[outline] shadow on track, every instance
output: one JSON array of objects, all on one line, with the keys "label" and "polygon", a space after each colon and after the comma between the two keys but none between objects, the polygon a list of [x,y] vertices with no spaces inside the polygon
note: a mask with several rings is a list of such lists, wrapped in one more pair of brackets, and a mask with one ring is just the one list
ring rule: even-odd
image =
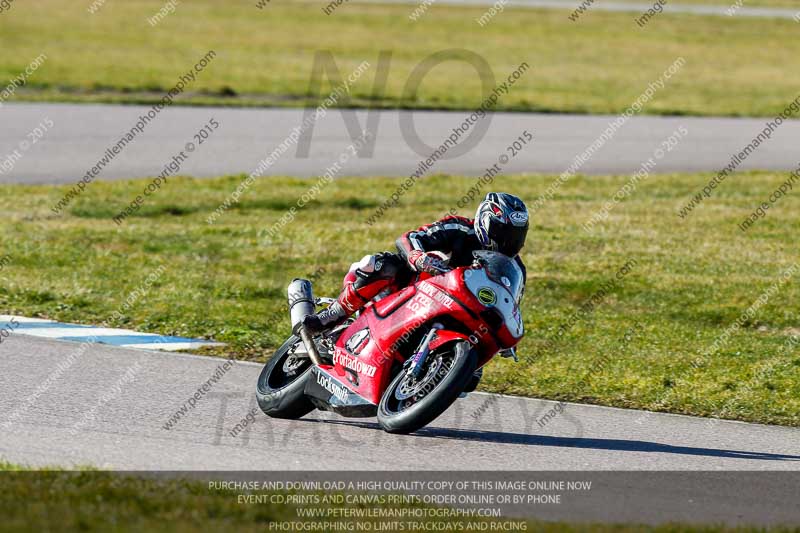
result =
[{"label": "shadow on track", "polygon": [[[799,461],[800,456],[768,453],[670,445],[647,441],[574,437],[561,437],[465,429],[443,428],[424,428],[411,435],[420,438],[446,439],[473,442],[543,446],[635,452],[664,453],[737,459],[777,461]],[[324,419],[300,419],[303,421],[352,426],[379,431],[383,431],[377,423]]]}]

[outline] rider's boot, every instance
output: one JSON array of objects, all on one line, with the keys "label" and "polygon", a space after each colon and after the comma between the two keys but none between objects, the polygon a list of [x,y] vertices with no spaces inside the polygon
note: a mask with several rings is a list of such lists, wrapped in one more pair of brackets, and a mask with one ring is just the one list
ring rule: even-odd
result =
[{"label": "rider's boot", "polygon": [[[385,290],[390,290],[398,288],[398,283],[402,283],[410,274],[403,260],[396,255],[387,252],[370,256],[366,256],[359,262],[353,265],[345,278],[342,292],[334,303],[326,309],[316,314],[308,315],[294,327],[294,333],[298,334],[300,327],[304,328],[312,337],[332,328],[341,323],[354,313],[364,308],[369,301]],[[403,273],[398,281],[398,271]]]},{"label": "rider's boot", "polygon": [[312,337],[321,333],[337,325],[345,320],[350,314],[345,311],[337,300],[327,308],[318,313],[306,316],[303,320],[294,327],[294,332],[297,336],[301,327],[308,331]]},{"label": "rider's boot", "polygon": [[315,314],[308,315],[299,323],[294,328],[294,333],[298,334],[301,327],[305,329],[312,337],[330,329],[340,324],[357,311],[364,307],[369,300],[364,298],[357,292],[353,283],[347,283],[335,302],[325,309]]}]

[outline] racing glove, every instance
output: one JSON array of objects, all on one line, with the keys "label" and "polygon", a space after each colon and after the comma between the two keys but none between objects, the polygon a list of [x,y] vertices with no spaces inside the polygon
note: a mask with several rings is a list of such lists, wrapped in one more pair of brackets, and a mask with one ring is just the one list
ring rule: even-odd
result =
[{"label": "racing glove", "polygon": [[413,252],[409,257],[409,263],[416,272],[425,272],[434,275],[440,274],[449,270],[449,269],[445,261],[439,253],[435,252],[423,252],[418,250]]}]

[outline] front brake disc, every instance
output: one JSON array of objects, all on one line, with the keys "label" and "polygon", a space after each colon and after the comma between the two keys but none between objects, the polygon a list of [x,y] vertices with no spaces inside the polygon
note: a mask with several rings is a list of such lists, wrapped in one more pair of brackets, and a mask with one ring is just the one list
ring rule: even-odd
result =
[{"label": "front brake disc", "polygon": [[442,364],[442,359],[439,355],[429,364],[426,372],[422,379],[418,381],[414,379],[409,369],[398,385],[395,391],[395,399],[402,401],[417,396],[421,392],[431,383],[435,380],[437,374]]}]

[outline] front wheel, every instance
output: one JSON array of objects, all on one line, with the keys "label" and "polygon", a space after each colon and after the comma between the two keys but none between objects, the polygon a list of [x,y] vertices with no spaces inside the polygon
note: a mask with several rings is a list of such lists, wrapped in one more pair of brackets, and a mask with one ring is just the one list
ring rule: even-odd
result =
[{"label": "front wheel", "polygon": [[403,369],[392,381],[380,400],[377,417],[380,425],[386,432],[404,434],[413,432],[428,424],[444,412],[458,397],[474,374],[477,366],[477,353],[467,341],[460,341],[442,346],[428,355],[421,376],[416,380]]},{"label": "front wheel", "polygon": [[258,379],[256,390],[256,395],[259,406],[264,413],[274,418],[295,419],[300,418],[315,409],[313,405],[304,392],[306,380],[313,365],[307,354],[295,354],[295,350],[305,352],[303,344],[300,338],[293,335],[280,347],[265,365]]}]

